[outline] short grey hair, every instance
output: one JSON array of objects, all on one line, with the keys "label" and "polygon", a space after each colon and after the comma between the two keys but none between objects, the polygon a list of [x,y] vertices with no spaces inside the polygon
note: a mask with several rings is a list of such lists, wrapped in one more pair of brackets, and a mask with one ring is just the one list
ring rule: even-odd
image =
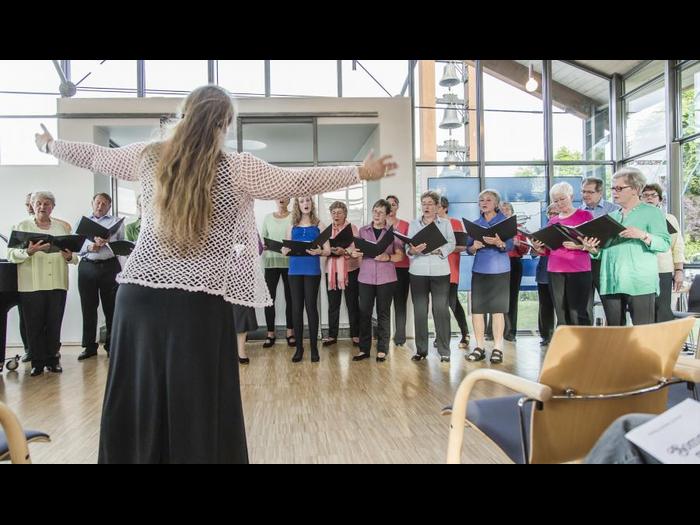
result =
[{"label": "short grey hair", "polygon": [[48,191],[38,191],[33,193],[32,192],[31,201],[32,206],[34,206],[35,202],[40,199],[45,199],[51,201],[53,206],[56,207],[56,201],[55,197],[53,193]]},{"label": "short grey hair", "polygon": [[505,202],[500,203],[500,209],[503,210],[504,208],[508,208],[512,214],[515,214],[514,208],[512,204],[509,202],[503,201]]},{"label": "short grey hair", "polygon": [[557,195],[563,194],[573,198],[574,191],[572,186],[567,182],[560,182],[553,185],[550,190],[550,199]]},{"label": "short grey hair", "polygon": [[613,174],[612,178],[613,180],[621,177],[625,177],[628,184],[637,191],[640,195],[646,183],[646,176],[637,168],[626,167],[620,169]]},{"label": "short grey hair", "polygon": [[493,189],[485,189],[479,193],[478,200],[480,200],[482,196],[486,195],[487,194],[492,195],[496,201],[496,207],[498,208],[500,207],[501,199],[500,193],[497,190]]}]

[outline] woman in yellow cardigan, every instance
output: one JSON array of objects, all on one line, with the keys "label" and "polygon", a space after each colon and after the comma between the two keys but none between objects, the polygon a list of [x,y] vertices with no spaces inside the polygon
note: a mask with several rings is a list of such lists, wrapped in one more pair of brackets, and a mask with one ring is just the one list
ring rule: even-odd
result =
[{"label": "woman in yellow cardigan", "polygon": [[[50,247],[49,243],[39,241],[30,243],[27,249],[8,249],[8,259],[18,265],[18,288],[27,334],[32,363],[31,376],[39,376],[46,368],[51,372],[58,373],[62,372],[58,355],[61,345],[60,340],[61,326],[65,308],[68,285],[68,264],[77,264],[78,257],[67,249],[57,253],[47,253]],[[70,227],[50,217],[56,203],[53,194],[49,192],[35,192],[32,201],[35,216],[19,223],[13,230],[54,235],[70,235]]]}]

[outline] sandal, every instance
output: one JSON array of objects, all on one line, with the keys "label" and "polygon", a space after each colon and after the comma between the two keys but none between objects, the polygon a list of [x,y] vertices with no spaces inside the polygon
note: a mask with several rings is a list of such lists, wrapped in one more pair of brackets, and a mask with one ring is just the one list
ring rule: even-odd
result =
[{"label": "sandal", "polygon": [[376,362],[384,362],[386,359],[386,353],[382,352],[379,352],[376,357]]},{"label": "sandal", "polygon": [[503,353],[502,351],[497,349],[493,349],[490,358],[490,362],[494,364],[499,364],[503,362]]},{"label": "sandal", "polygon": [[295,336],[287,336],[286,339],[289,347],[295,347],[296,345],[296,341]]},{"label": "sandal", "polygon": [[263,345],[263,348],[269,348],[275,345],[276,337],[273,337],[267,336]]},{"label": "sandal", "polygon": [[477,346],[474,350],[464,357],[466,360],[472,362],[484,360],[486,356],[485,350]]}]

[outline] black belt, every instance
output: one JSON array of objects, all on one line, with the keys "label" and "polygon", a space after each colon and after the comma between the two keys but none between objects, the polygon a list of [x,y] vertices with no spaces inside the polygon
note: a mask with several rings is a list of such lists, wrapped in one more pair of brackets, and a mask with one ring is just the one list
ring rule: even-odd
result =
[{"label": "black belt", "polygon": [[117,260],[116,256],[111,258],[102,260],[94,260],[87,258],[83,258],[82,257],[81,262],[88,262],[94,264],[101,264],[110,263]]}]

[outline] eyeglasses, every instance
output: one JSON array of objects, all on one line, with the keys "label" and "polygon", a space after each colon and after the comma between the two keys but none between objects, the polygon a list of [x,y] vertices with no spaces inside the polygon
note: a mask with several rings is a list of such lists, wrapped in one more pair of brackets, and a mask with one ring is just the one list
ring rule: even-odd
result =
[{"label": "eyeglasses", "polygon": [[619,193],[620,192],[626,188],[631,188],[632,186],[627,185],[625,186],[613,186],[612,185],[611,190]]},{"label": "eyeglasses", "polygon": [[658,193],[654,192],[650,192],[646,193],[642,193],[642,197],[647,198],[655,198],[659,197]]}]

